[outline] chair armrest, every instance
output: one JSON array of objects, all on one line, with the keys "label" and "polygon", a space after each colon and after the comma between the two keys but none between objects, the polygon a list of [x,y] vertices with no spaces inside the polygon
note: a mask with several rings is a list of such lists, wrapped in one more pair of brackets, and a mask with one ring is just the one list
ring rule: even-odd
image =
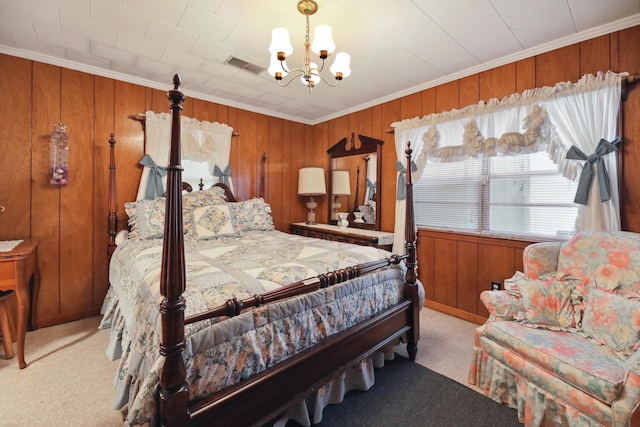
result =
[{"label": "chair armrest", "polygon": [[640,350],[638,350],[630,356],[626,361],[625,363],[629,368],[629,369],[633,371],[637,374],[640,375]]},{"label": "chair armrest", "polygon": [[504,320],[513,320],[517,318],[519,310],[515,300],[506,290],[499,290],[493,291],[487,290],[480,293],[480,300],[490,313],[489,321]]},{"label": "chair armrest", "polygon": [[524,274],[530,278],[536,279],[543,274],[557,271],[558,259],[562,243],[563,242],[542,242],[529,245],[523,250],[523,264]]}]

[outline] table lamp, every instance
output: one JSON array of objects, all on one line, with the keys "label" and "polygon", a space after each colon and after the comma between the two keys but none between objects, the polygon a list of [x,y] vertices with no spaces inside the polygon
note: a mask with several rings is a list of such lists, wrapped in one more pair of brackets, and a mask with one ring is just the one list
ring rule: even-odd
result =
[{"label": "table lamp", "polygon": [[309,210],[308,217],[306,224],[313,225],[317,224],[315,210],[317,204],[314,200],[313,196],[322,195],[326,195],[326,188],[324,170],[323,168],[315,167],[308,167],[299,169],[298,194],[302,196],[310,196],[310,200],[306,205]]},{"label": "table lamp", "polygon": [[338,212],[341,206],[339,201],[338,196],[350,196],[350,180],[349,171],[343,170],[334,170],[332,177],[332,192],[334,199],[332,205],[333,210],[332,217],[333,221],[338,219]]}]

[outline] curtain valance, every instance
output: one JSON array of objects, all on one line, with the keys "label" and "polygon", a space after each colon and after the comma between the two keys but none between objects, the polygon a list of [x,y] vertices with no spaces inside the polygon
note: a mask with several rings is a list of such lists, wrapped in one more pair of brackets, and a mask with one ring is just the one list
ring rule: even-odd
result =
[{"label": "curtain valance", "polygon": [[[621,94],[621,82],[628,74],[608,71],[584,75],[577,83],[562,82],[550,87],[537,88],[514,94],[501,100],[493,99],[460,109],[405,120],[393,123],[398,161],[403,161],[407,141],[411,142],[417,167],[412,179],[416,183],[429,160],[440,162],[465,160],[470,157],[508,155],[545,150],[557,165],[560,174],[574,181],[583,167],[583,162],[567,158],[567,153],[573,145],[589,156],[595,151],[600,140],[612,141],[616,138],[618,113]],[[601,207],[599,193],[589,199],[589,206],[581,207],[576,229],[619,229],[619,222],[616,169],[615,158],[608,156],[604,160],[609,173],[612,198],[607,207]],[[402,219],[403,201],[399,199],[396,211],[396,228],[404,226]]]}]

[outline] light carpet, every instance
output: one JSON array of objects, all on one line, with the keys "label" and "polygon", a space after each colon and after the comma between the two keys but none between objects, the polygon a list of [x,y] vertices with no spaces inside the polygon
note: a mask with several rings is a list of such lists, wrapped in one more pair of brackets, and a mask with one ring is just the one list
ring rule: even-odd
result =
[{"label": "light carpet", "polygon": [[[68,426],[81,427],[105,427],[121,425],[121,414],[110,406],[113,396],[112,384],[118,363],[109,361],[105,353],[109,339],[109,331],[97,329],[101,317],[92,317],[86,319],[27,332],[25,358],[28,365],[23,371],[18,368],[17,359],[5,360],[3,352],[0,348],[0,425],[10,427]],[[477,325],[427,308],[421,311],[421,338],[419,343],[417,362],[424,366],[471,388],[466,382],[469,363],[472,357],[473,331]]]}]

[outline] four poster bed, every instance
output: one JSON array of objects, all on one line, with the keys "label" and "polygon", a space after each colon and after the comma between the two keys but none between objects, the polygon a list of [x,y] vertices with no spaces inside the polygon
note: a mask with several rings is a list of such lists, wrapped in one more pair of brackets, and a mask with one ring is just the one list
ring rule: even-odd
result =
[{"label": "four poster bed", "polygon": [[[118,233],[114,138],[110,140],[111,152],[109,210],[110,288],[103,307],[102,327],[111,327],[110,357],[121,359],[115,382],[116,396],[114,407],[127,409],[126,425],[281,425],[291,418],[304,425],[321,420],[323,406],[341,401],[345,392],[356,387],[366,391],[373,383],[373,366],[382,366],[384,358],[392,357],[394,345],[405,342],[409,358],[415,360],[419,335],[419,312],[425,294],[416,276],[416,253],[411,176],[407,180],[406,255],[398,256],[379,249],[290,235],[273,229],[268,206],[262,198],[236,202],[228,187],[220,183],[209,189],[182,194],[180,104],[185,100],[176,74],[173,89],[168,93],[172,115],[171,145],[165,197],[143,201],[126,210],[138,234],[115,247]],[[409,170],[411,148],[406,151]]]}]

